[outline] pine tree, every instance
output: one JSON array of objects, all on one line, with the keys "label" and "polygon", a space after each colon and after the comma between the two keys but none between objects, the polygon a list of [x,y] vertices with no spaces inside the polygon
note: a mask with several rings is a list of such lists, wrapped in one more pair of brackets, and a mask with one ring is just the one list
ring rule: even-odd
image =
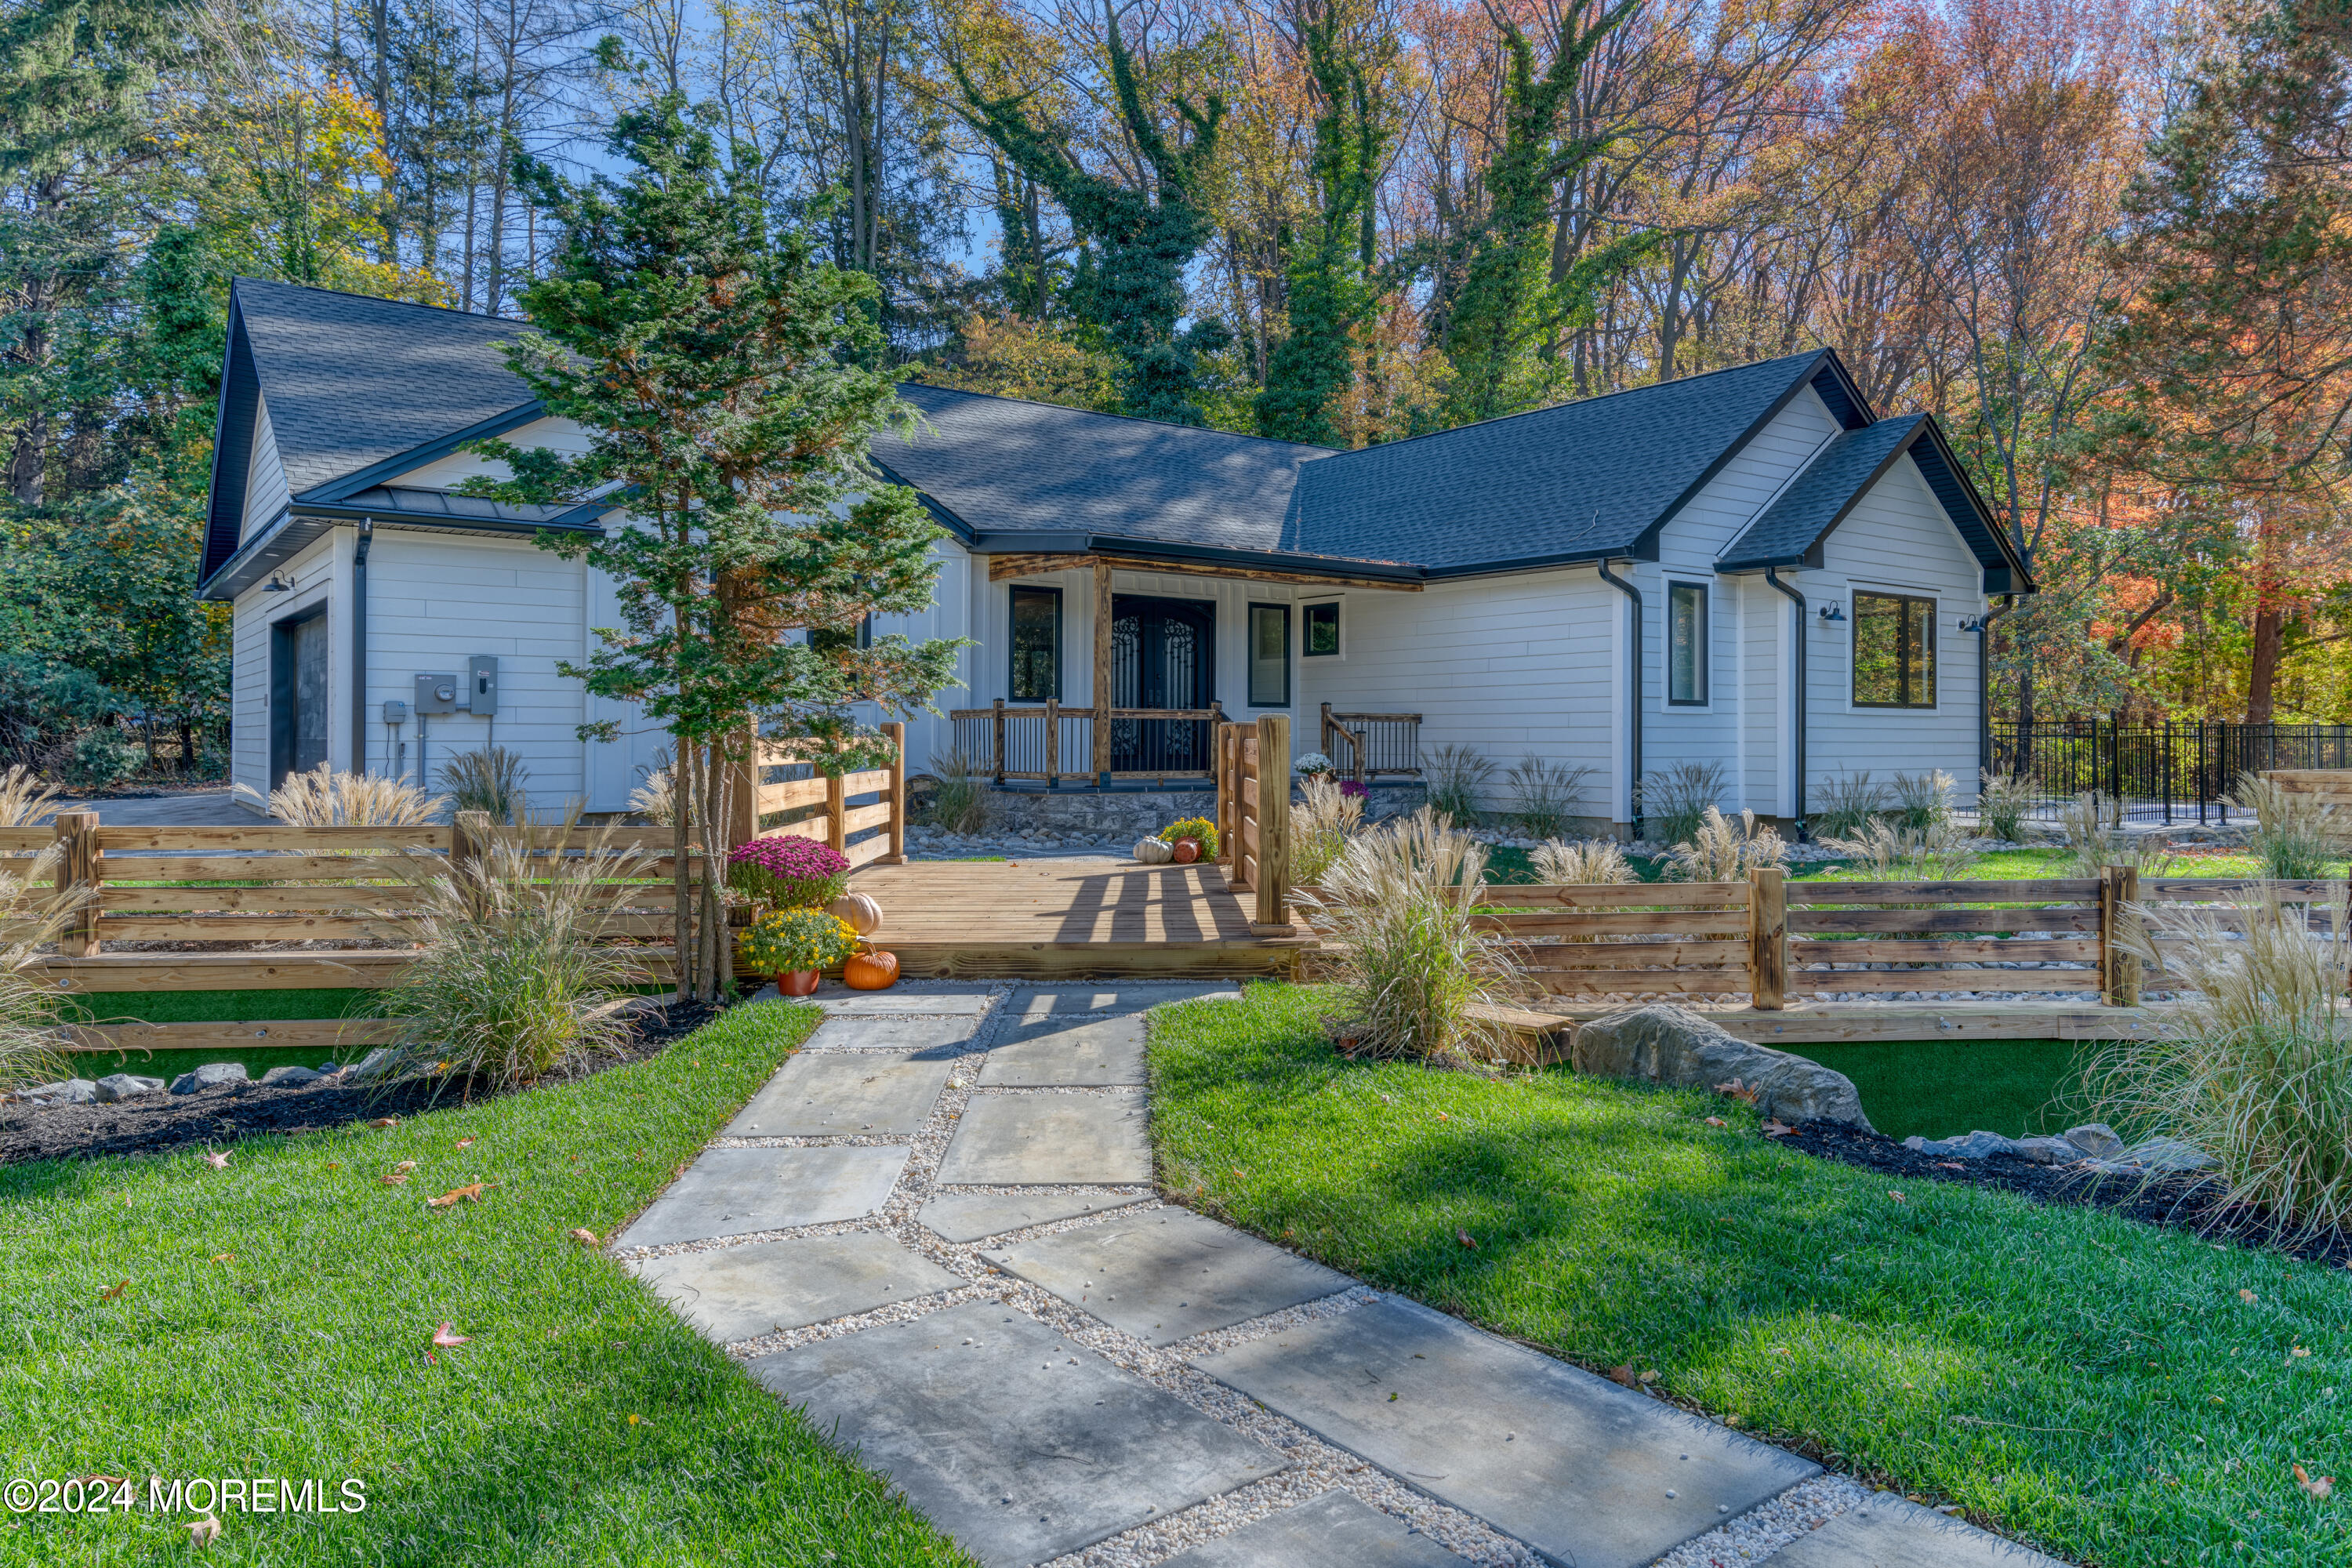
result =
[{"label": "pine tree", "polygon": [[1213,93],[1199,108],[1177,94],[1169,101],[1189,133],[1180,145],[1171,145],[1146,108],[1134,61],[1106,0],[1108,64],[1122,121],[1150,174],[1150,189],[1131,189],[1079,163],[1065,133],[1032,124],[1018,93],[988,98],[959,67],[958,76],[971,121],[1024,176],[1048,191],[1097,253],[1095,269],[1069,297],[1104,333],[1119,362],[1122,411],[1131,416],[1199,426],[1207,422],[1198,404],[1202,354],[1222,347],[1227,336],[1217,323],[1202,323],[1181,334],[1175,328],[1185,305],[1185,269],[1213,230],[1213,222],[1202,205],[1201,184],[1213,159],[1224,105]]},{"label": "pine tree", "polygon": [[1312,171],[1322,205],[1304,242],[1286,246],[1287,332],[1272,353],[1255,412],[1261,437],[1331,446],[1340,439],[1331,416],[1334,403],[1351,384],[1353,333],[1370,315],[1376,298],[1366,280],[1375,260],[1375,216],[1371,202],[1385,136],[1375,121],[1368,83],[1360,63],[1342,54],[1335,15],[1328,10],[1302,30],[1306,61],[1323,107],[1316,121]]},{"label": "pine tree", "polygon": [[[468,493],[540,503],[607,494],[626,497],[627,521],[596,537],[542,533],[541,546],[587,562],[618,584],[626,626],[608,631],[584,664],[561,667],[596,695],[640,702],[674,737],[677,792],[680,990],[710,995],[729,962],[718,905],[734,767],[749,761],[753,731],[804,742],[829,773],[876,763],[879,737],[852,722],[848,703],[865,700],[900,715],[922,708],[951,678],[958,642],[879,637],[862,649],[854,632],[868,615],[928,608],[937,571],[928,548],[940,534],[910,490],[879,482],[865,456],[868,438],[903,418],[889,373],[877,369],[872,279],[818,260],[806,233],[771,233],[752,159],[740,147],[731,167],[675,93],[617,118],[609,147],[632,166],[625,181],[569,184],[540,163],[522,161],[518,177],[564,235],[553,270],[520,294],[534,329],[507,349],[509,362],[554,416],[577,422],[589,443],[579,457],[485,440],[474,448],[509,465],[510,479],[471,484]],[[705,860],[699,949],[687,887],[689,821]]]}]

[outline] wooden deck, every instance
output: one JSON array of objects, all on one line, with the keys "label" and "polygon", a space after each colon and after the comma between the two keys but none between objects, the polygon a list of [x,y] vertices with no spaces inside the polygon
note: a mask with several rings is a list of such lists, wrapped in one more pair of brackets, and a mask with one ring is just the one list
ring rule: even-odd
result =
[{"label": "wooden deck", "polygon": [[1013,976],[1044,978],[1136,975],[1288,975],[1300,951],[1316,945],[1305,931],[1254,933],[1246,907],[1214,864],[1182,866],[1044,859],[1009,862],[923,862],[865,867],[851,877],[850,888],[877,900],[884,921],[868,940],[898,956],[903,973],[923,976]]}]

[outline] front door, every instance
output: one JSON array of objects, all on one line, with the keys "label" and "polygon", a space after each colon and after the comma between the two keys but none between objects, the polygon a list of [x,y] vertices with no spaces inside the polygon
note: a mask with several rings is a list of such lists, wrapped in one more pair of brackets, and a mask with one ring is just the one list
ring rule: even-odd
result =
[{"label": "front door", "polygon": [[[1132,595],[1115,595],[1111,620],[1112,706],[1118,709],[1206,710],[1213,697],[1213,602]],[[1122,719],[1112,721],[1111,766],[1115,773],[1150,773],[1205,771],[1210,767],[1211,725],[1205,721]]]},{"label": "front door", "polygon": [[289,773],[307,772],[328,760],[328,618],[323,605],[303,616],[280,621],[272,625],[270,687],[271,786],[274,790]]}]

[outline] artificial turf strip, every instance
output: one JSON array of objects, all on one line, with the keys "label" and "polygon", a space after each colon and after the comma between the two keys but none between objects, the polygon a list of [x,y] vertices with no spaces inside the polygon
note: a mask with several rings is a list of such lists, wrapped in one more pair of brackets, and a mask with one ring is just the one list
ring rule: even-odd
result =
[{"label": "artificial turf strip", "polygon": [[2084,1090],[2083,1073],[2098,1047],[2057,1040],[1947,1040],[1798,1044],[1779,1047],[1829,1067],[1853,1079],[1873,1126],[1891,1137],[1949,1138],[1980,1128],[2014,1138],[2058,1131],[2095,1118]]},{"label": "artificial turf strip", "polygon": [[1152,1015],[1153,1134],[1163,1181],[1203,1208],[1323,1261],[1592,1367],[1656,1368],[1670,1393],[1774,1440],[1808,1442],[1837,1464],[1964,1507],[1970,1517],[2103,1568],[2231,1563],[2293,1568],[2352,1560],[2352,1510],[2303,1495],[2290,1469],[2352,1479],[2352,1276],[2272,1253],[2213,1247],[2190,1235],[1952,1183],[1905,1184],[1773,1146],[1738,1101],[1548,1072],[1501,1079],[1339,1059],[1315,1026],[1338,1002],[1327,990],[1252,984],[1240,1003],[1192,1003]]},{"label": "artificial turf strip", "polygon": [[[2065,852],[2056,848],[2026,848],[1988,852],[1969,869],[1969,879],[2059,879],[2074,875]],[[2201,849],[2183,855],[2170,875],[2192,878],[2256,878],[2263,874],[2260,861],[2249,853]],[[1487,882],[1505,884],[1538,882],[1528,850],[1490,844]],[[1860,879],[1865,876],[1841,860],[1816,860],[1791,863],[1788,868],[1790,880]],[[1664,881],[1670,861],[1636,856],[1628,858],[1641,881]]]},{"label": "artificial turf strip", "polygon": [[[11,1305],[0,1360],[0,1477],[129,1476],[144,1500],[147,1477],[278,1477],[365,1481],[364,1513],[222,1513],[218,1541],[192,1553],[185,1516],[0,1514],[0,1563],[83,1564],[946,1564],[968,1560],[602,1255],[569,1237],[576,1226],[608,1237],[687,1162],[817,1022],[813,1009],[764,1003],[733,1010],[656,1058],[576,1082],[409,1118],[395,1126],[239,1142],[218,1171],[191,1154],[0,1167],[0,1298]],[[425,1199],[480,1180],[481,1200],[428,1210]],[[425,1355],[442,1321],[469,1342]],[[404,1185],[381,1179],[407,1160],[417,1162]]]}]

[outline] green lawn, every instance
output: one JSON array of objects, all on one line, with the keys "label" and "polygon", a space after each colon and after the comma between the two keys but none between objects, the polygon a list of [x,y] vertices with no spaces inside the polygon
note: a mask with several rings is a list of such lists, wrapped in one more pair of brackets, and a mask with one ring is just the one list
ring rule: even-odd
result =
[{"label": "green lawn", "polygon": [[1890,1181],[1772,1146],[1737,1102],[1549,1073],[1499,1079],[1340,1061],[1313,1026],[1335,999],[1315,989],[1252,984],[1243,1004],[1193,1004],[1155,1014],[1153,1131],[1163,1180],[1204,1208],[1330,1263],[1590,1366],[1656,1369],[1667,1392],[1769,1437],[1814,1445],[1833,1462],[2107,1568],[2223,1563],[2296,1568],[2352,1560],[2346,1502],[2306,1500],[2289,1468],[2352,1478],[2352,1277],[2315,1265],[1968,1186]]},{"label": "green lawn", "polygon": [[1946,1138],[1980,1128],[2012,1137],[2063,1131],[2093,1117],[2081,1097],[2081,1079],[2091,1047],[2059,1040],[1931,1041],[1790,1045],[1781,1048],[1827,1066],[1853,1079],[1874,1128],[1889,1136]]},{"label": "green lawn", "polygon": [[[365,1512],[323,1515],[225,1513],[219,1541],[195,1555],[181,1521],[142,1512],[92,1518],[0,1514],[0,1560],[12,1563],[544,1564],[961,1564],[959,1553],[604,1258],[567,1238],[575,1226],[610,1236],[715,1131],[814,1025],[814,1011],[779,1004],[737,1009],[656,1058],[566,1085],[370,1128],[236,1144],[224,1171],[187,1155],[0,1167],[0,1297],[12,1307],[0,1352],[0,1454],[6,1477],[131,1476],[143,1491],[146,1477],[281,1477],[365,1481]],[[432,1212],[422,1200],[476,1180],[490,1184],[480,1202]],[[425,1359],[436,1326],[446,1320],[470,1342]],[[398,1161],[417,1162],[404,1186],[380,1180]]]}]

